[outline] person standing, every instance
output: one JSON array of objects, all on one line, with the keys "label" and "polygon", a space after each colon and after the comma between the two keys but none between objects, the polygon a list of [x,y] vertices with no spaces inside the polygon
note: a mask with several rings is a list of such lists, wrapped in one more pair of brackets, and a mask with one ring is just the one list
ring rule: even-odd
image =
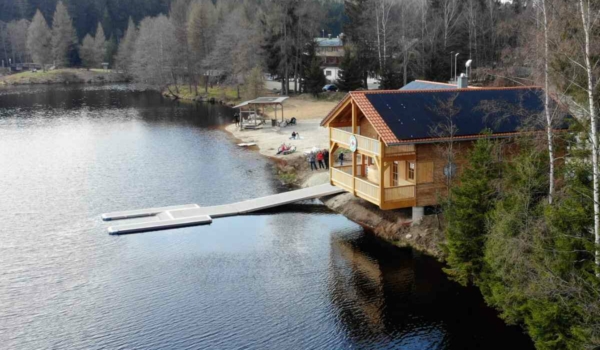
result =
[{"label": "person standing", "polygon": [[324,161],[326,169],[329,169],[329,152],[326,148],[323,152],[324,157]]},{"label": "person standing", "polygon": [[344,153],[340,152],[338,159],[339,159],[341,167],[342,165],[343,167],[344,157]]},{"label": "person standing", "polygon": [[316,161],[315,163],[316,158],[314,153],[312,151],[309,155],[309,161],[311,168],[311,170],[317,170]]},{"label": "person standing", "polygon": [[325,168],[323,162],[324,158],[322,150],[317,153],[317,160],[319,165],[319,169],[323,169]]}]

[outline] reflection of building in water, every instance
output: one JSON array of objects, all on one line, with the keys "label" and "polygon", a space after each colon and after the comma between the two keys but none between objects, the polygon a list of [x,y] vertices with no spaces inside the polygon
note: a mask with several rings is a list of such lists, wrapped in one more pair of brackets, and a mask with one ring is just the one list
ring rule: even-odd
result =
[{"label": "reflection of building in water", "polygon": [[[398,320],[390,319],[390,307],[403,300],[409,303],[414,284],[414,270],[411,259],[403,258],[397,251],[390,267],[390,261],[375,252],[380,250],[379,243],[364,237],[354,240],[332,236],[331,246],[330,279],[330,285],[329,289],[332,301],[339,314],[343,326],[350,338],[365,339],[365,332],[370,337],[388,337]],[[398,313],[392,312],[392,318]]]}]

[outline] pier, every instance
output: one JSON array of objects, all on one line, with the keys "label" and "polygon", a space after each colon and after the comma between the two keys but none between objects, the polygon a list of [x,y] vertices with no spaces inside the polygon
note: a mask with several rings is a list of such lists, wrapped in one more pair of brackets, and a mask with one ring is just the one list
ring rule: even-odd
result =
[{"label": "pier", "polygon": [[193,204],[115,212],[102,214],[102,220],[109,221],[138,218],[143,218],[140,222],[110,226],[107,231],[111,234],[124,234],[200,225],[210,224],[214,218],[242,215],[296,202],[333,195],[344,192],[343,189],[327,184],[277,194],[230,204],[203,207]]}]

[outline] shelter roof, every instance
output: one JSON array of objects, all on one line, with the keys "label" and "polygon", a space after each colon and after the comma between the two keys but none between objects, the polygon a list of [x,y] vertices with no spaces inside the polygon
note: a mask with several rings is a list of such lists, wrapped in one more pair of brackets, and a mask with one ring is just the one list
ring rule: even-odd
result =
[{"label": "shelter roof", "polygon": [[[386,145],[427,142],[435,142],[445,138],[442,132],[438,133],[434,131],[446,124],[450,115],[455,128],[453,139],[477,138],[484,129],[488,129],[497,136],[517,133],[528,127],[534,130],[541,130],[543,126],[532,122],[532,117],[543,112],[543,90],[539,87],[517,87],[513,88],[496,88],[411,90],[367,91],[352,91],[329,114],[321,124],[326,125],[336,116],[340,106],[344,105],[351,98],[376,130]],[[567,124],[561,123],[555,129],[567,129]]]},{"label": "shelter roof", "polygon": [[265,105],[280,104],[282,103],[290,97],[284,96],[280,96],[282,97],[260,97],[253,100],[249,100],[241,103],[233,107],[234,108],[240,108],[249,105]]}]

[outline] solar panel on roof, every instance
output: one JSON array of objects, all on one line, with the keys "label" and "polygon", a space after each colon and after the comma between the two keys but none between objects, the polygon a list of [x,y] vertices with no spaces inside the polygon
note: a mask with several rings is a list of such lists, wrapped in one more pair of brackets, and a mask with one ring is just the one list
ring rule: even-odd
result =
[{"label": "solar panel on roof", "polygon": [[525,126],[530,118],[543,112],[542,90],[538,88],[531,89],[482,90],[456,91],[436,91],[401,93],[368,93],[366,97],[394,134],[400,140],[420,139],[447,136],[435,131],[448,124],[448,116],[452,116],[452,122],[455,127],[455,136],[466,136],[480,134],[484,129],[489,129],[494,133],[503,133],[514,132]]}]

